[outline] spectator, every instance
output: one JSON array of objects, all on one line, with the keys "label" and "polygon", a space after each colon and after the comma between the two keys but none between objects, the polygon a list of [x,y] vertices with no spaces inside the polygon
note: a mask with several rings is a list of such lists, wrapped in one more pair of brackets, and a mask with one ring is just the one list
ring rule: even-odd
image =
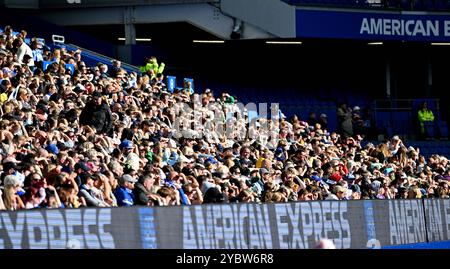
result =
[{"label": "spectator", "polygon": [[94,181],[94,186],[99,190],[102,192],[102,196],[104,203],[105,201],[108,205],[109,206],[117,206],[117,201],[115,197],[113,192],[115,189],[117,181],[116,181],[111,184],[109,179],[106,175],[110,171],[106,171],[105,174],[99,173],[95,176],[99,179]]},{"label": "spectator", "polygon": [[112,128],[112,117],[111,112],[109,108],[106,103],[104,103],[102,94],[96,91],[93,95],[93,99],[88,103],[81,113],[79,119],[80,124],[84,125],[88,125],[94,128],[97,133],[102,134],[111,134]]},{"label": "spectator", "polygon": [[[169,92],[163,82],[162,67],[152,62],[149,71],[143,74],[127,74],[117,61],[114,68],[103,64],[88,68],[80,51],[56,51],[44,47],[43,60],[58,60],[44,72],[38,67],[33,72],[16,60],[17,52],[12,45],[14,38],[9,29],[3,38],[5,54],[0,54],[0,160],[2,164],[0,179],[1,200],[0,209],[15,210],[23,208],[78,208],[88,206],[158,206],[212,203],[283,202],[294,201],[365,199],[405,199],[409,197],[449,198],[448,181],[450,175],[447,159],[439,155],[423,156],[419,149],[410,148],[397,135],[377,145],[370,143],[362,147],[363,137],[352,126],[352,116],[357,114],[358,108],[352,110],[343,105],[338,108],[339,133],[329,133],[325,114],[313,126],[295,116],[290,120],[280,117],[257,120],[255,126],[251,126],[237,102],[238,98],[225,92],[214,95],[214,91],[208,90],[200,94],[194,90]],[[72,62],[77,67],[73,74],[67,73],[63,63]],[[227,123],[235,123],[236,129],[228,130]],[[33,50],[39,46],[32,44]]]},{"label": "spectator", "polygon": [[[432,111],[432,110],[429,109],[427,105],[427,102],[423,102],[421,105],[420,109],[418,111],[418,118],[420,126],[420,131],[421,137],[426,138],[430,137],[429,136],[429,134],[427,130],[425,125],[429,123],[434,123],[434,115]],[[434,128],[434,126],[431,127]]]},{"label": "spectator", "polygon": [[112,63],[112,67],[109,71],[109,76],[113,78],[116,78],[119,72],[120,70],[121,72],[121,61],[115,60],[113,60]]},{"label": "spectator", "polygon": [[344,103],[341,103],[338,108],[337,110],[338,122],[338,133],[345,137],[353,136],[353,129],[352,118],[351,109],[346,107],[348,106]]},{"label": "spectator", "polygon": [[61,202],[64,206],[66,208],[78,208],[87,206],[85,199],[82,197],[78,197],[78,193],[77,189],[75,185],[67,184],[63,184],[60,188],[60,196]]},{"label": "spectator", "polygon": [[109,204],[108,204],[104,201],[103,194],[101,191],[94,186],[94,179],[99,180],[98,176],[94,176],[90,174],[84,172],[81,176],[81,180],[82,184],[80,187],[80,196],[84,198],[87,206],[102,207],[109,207]]},{"label": "spectator", "polygon": [[315,126],[316,123],[318,123],[318,121],[316,117],[316,113],[314,112],[310,112],[307,120],[309,126]]},{"label": "spectator", "polygon": [[153,57],[147,58],[145,60],[145,66],[140,67],[141,74],[142,73],[148,75],[150,79],[151,80],[156,77],[157,74],[162,74],[164,70],[165,66],[165,64],[164,63],[158,64],[156,57],[152,56]]},{"label": "spectator", "polygon": [[22,186],[21,185],[17,177],[12,175],[9,175],[5,177],[3,182],[4,186],[4,190],[2,198],[3,200],[4,207],[8,210],[16,210],[23,209],[26,207],[25,206],[20,198],[17,194],[18,189]]},{"label": "spectator", "polygon": [[327,115],[323,113],[322,113],[319,118],[318,122],[321,126],[322,130],[328,130],[328,122]]},{"label": "spectator", "polygon": [[43,60],[44,60],[42,55],[42,51],[38,48],[38,42],[35,40],[33,40],[30,45],[31,51],[32,49],[33,60],[36,65],[39,63],[41,63],[42,65]]},{"label": "spectator", "polygon": [[17,58],[19,63],[22,64],[23,64],[24,59],[25,55],[28,55],[30,59],[29,60],[27,65],[30,66],[34,66],[33,53],[30,47],[24,42],[22,38],[16,38],[13,43],[14,48],[17,49]]},{"label": "spectator", "polygon": [[149,203],[151,198],[150,197],[152,193],[152,187],[155,181],[152,175],[147,175],[142,177],[141,177],[135,185],[134,190],[133,188],[134,198],[134,204],[139,205],[143,205],[147,206]]},{"label": "spectator", "polygon": [[115,190],[114,194],[117,200],[118,207],[119,206],[133,206],[134,204],[134,193],[133,195],[134,184],[138,181],[132,177],[132,176],[128,174],[124,174],[121,178],[120,176],[119,185],[119,187]]},{"label": "spectator", "polygon": [[364,135],[365,133],[364,120],[362,116],[360,107],[359,106],[355,106],[353,109],[352,120],[353,129],[353,133],[356,135]]}]

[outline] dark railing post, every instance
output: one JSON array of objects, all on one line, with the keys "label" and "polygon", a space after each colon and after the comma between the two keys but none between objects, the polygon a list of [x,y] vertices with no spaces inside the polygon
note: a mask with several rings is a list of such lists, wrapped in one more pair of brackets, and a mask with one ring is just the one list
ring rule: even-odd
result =
[{"label": "dark railing post", "polygon": [[420,199],[422,200],[423,213],[425,226],[425,232],[426,242],[429,243],[428,230],[427,218],[426,214],[425,203],[425,198]]}]

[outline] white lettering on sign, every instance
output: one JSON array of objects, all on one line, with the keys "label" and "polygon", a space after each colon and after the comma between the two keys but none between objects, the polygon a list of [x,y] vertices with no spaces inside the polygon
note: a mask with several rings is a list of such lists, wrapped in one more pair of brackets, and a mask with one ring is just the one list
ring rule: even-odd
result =
[{"label": "white lettering on sign", "polygon": [[444,23],[444,36],[450,36],[450,21],[447,21],[447,19]]},{"label": "white lettering on sign", "polygon": [[395,245],[424,242],[425,240],[425,227],[420,200],[399,200],[393,201],[392,199],[389,203],[389,216],[390,238],[390,244]]},{"label": "white lettering on sign", "polygon": [[111,225],[111,209],[85,209],[84,211],[80,210],[59,210],[37,211],[5,212],[0,213],[0,248],[5,248],[56,249],[67,248],[70,240],[76,241],[79,248],[114,248],[115,246],[113,237],[110,233],[105,231],[105,225]]},{"label": "white lettering on sign", "polygon": [[2,221],[2,227],[0,227],[4,229],[4,234],[2,237],[2,241],[5,242],[5,237],[7,237],[11,242],[11,246],[10,248],[16,249],[20,249],[22,248],[22,244],[23,230],[25,219],[25,212],[18,212],[17,215],[16,220],[14,225],[12,221],[9,214],[5,212],[6,213],[0,213],[0,214]]},{"label": "white lettering on sign", "polygon": [[440,204],[440,200],[434,200],[428,199],[426,200],[425,201],[425,213],[427,221],[428,227],[428,235],[429,239],[431,242],[438,241],[442,241],[444,237],[443,236],[443,227],[441,211]]},{"label": "white lettering on sign", "polygon": [[445,198],[442,202],[444,211],[445,224],[445,228],[444,228],[447,232],[447,236],[446,240],[450,240],[450,200],[446,199]]},{"label": "white lettering on sign", "polygon": [[[440,35],[439,28],[439,20],[413,20],[393,19],[371,18],[363,18],[361,23],[360,30],[360,34],[372,35],[401,36],[421,36],[425,37],[438,36]],[[444,32],[447,37],[448,26],[449,26],[445,20],[444,27],[445,31]]]},{"label": "white lettering on sign", "polygon": [[210,205],[202,207],[195,207],[195,209],[187,207],[183,208],[183,248],[222,249],[234,249],[238,248],[245,249],[268,249],[273,248],[270,225],[270,220],[266,205],[248,204],[238,205]]},{"label": "white lettering on sign", "polygon": [[332,239],[338,248],[350,248],[351,244],[351,238],[350,227],[348,221],[344,216],[347,212],[347,204],[344,202],[332,202],[325,201],[320,203],[307,203],[279,204],[275,205],[275,208],[279,239],[281,248],[313,248],[316,241],[322,238]]},{"label": "white lettering on sign", "polygon": [[65,223],[63,215],[60,211],[54,210],[50,210],[46,212],[46,213],[50,246],[51,249],[61,249],[66,248],[67,242],[67,235],[65,227]]}]

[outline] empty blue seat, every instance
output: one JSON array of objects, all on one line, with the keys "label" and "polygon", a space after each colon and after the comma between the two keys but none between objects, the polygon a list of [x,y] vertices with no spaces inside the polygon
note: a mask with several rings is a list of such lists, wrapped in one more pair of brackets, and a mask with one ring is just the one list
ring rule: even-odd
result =
[{"label": "empty blue seat", "polygon": [[427,138],[434,138],[435,136],[435,127],[434,122],[425,122],[424,125],[425,130]]},{"label": "empty blue seat", "polygon": [[402,0],[400,6],[401,4],[401,8],[406,10],[410,10],[411,8],[411,4],[410,0]]},{"label": "empty blue seat", "polygon": [[[446,122],[444,121],[439,121],[438,123],[439,133],[441,138],[448,138],[448,127]],[[449,144],[448,146],[450,146]]]}]

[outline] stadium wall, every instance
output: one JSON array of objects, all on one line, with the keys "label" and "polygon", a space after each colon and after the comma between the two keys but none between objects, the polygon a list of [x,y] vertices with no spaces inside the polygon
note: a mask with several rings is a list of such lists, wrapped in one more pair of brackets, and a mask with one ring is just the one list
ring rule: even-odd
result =
[{"label": "stadium wall", "polygon": [[314,248],[317,239],[326,237],[333,240],[337,248],[378,248],[399,245],[417,244],[426,246],[428,242],[442,242],[450,240],[450,200],[377,200],[355,201],[322,201],[270,204],[224,204],[175,207],[94,208],[20,211],[0,213],[0,248],[30,249],[67,248],[172,249],[302,249]]}]

